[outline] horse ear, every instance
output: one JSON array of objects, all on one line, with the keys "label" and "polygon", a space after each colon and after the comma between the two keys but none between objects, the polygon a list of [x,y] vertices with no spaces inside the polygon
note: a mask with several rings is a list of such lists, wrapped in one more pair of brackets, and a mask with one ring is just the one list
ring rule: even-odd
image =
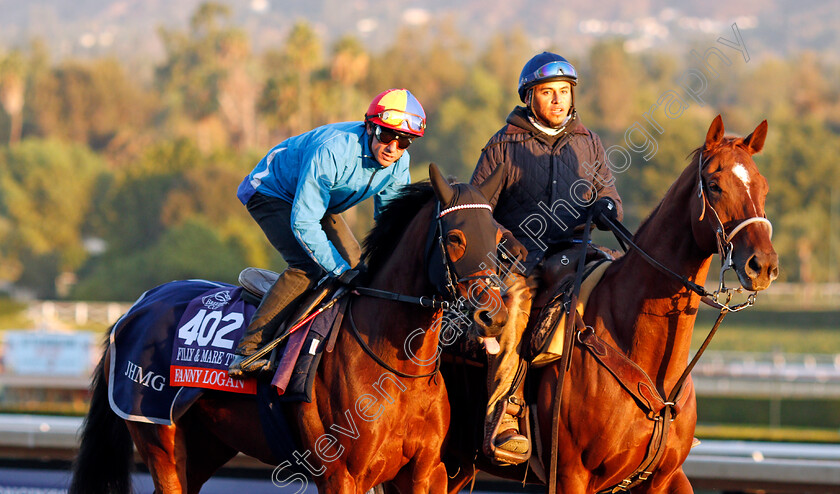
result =
[{"label": "horse ear", "polygon": [[444,205],[450,204],[454,198],[455,192],[453,188],[442,175],[438,167],[434,163],[430,163],[429,168],[429,175],[432,186],[439,201]]},{"label": "horse ear", "polygon": [[724,127],[720,113],[713,121],[707,133],[705,144],[705,149],[710,149],[716,146],[723,139],[724,133]]},{"label": "horse ear", "polygon": [[491,201],[498,191],[504,179],[504,170],[506,167],[506,163],[500,163],[489,176],[478,188],[487,201]]},{"label": "horse ear", "polygon": [[744,143],[750,155],[756,154],[762,150],[766,136],[768,125],[766,120],[763,120],[751,134],[744,139]]}]

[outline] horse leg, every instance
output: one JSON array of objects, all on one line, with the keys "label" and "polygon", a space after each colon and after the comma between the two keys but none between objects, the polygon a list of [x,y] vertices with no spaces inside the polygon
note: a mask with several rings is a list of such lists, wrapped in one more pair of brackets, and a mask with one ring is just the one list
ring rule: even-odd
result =
[{"label": "horse leg", "polygon": [[439,462],[427,475],[426,489],[418,490],[415,486],[414,494],[422,494],[426,493],[445,494],[448,492],[448,476],[444,462]]},{"label": "horse leg", "polygon": [[[589,472],[580,468],[566,470],[560,465],[558,473],[556,492],[564,494],[584,494],[594,491],[590,485],[592,478]],[[636,494],[635,487],[632,492]]]},{"label": "horse leg", "polygon": [[400,494],[445,494],[448,492],[447,485],[448,477],[445,465],[439,461],[436,465],[414,459],[405,467],[400,470],[392,482]]},{"label": "horse leg", "polygon": [[183,442],[182,431],[175,425],[170,426],[135,422],[126,422],[131,436],[138,451],[148,468],[155,486],[155,494],[187,494],[187,480],[185,462],[181,461],[186,453]]},{"label": "horse leg", "polygon": [[316,482],[319,494],[358,494],[356,483],[346,468],[339,468],[332,472],[328,473],[322,477],[317,477]]},{"label": "horse leg", "polygon": [[186,416],[179,420],[178,425],[184,430],[186,462],[186,469],[188,494],[198,494],[204,483],[221,467],[237,454],[237,450],[226,444],[210,431],[201,427],[201,422],[194,416],[198,413],[190,410]]},{"label": "horse leg", "polygon": [[475,465],[471,464],[459,464],[456,473],[452,476],[447,475],[447,492],[450,494],[455,494],[459,492],[468,484],[473,480],[477,473]]}]

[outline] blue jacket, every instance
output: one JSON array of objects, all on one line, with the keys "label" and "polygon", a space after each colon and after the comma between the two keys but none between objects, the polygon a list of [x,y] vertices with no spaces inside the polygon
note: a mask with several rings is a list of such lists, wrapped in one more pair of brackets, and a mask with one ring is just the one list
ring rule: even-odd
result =
[{"label": "blue jacket", "polygon": [[381,208],[398,193],[400,187],[410,182],[409,165],[410,157],[406,151],[392,166],[384,167],[377,162],[372,154],[363,122],[343,122],[319,127],[300,135],[289,138],[272,148],[239,186],[236,197],[245,205],[255,192],[279,198],[292,204],[291,220],[293,233],[301,245],[320,266],[328,272],[339,274],[351,267],[328,239],[320,224],[325,214],[342,212],[374,195],[374,220],[378,217]]}]

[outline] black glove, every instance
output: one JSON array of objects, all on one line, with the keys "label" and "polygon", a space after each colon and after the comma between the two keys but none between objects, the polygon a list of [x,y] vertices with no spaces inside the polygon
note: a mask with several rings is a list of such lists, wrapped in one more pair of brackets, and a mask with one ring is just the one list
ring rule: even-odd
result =
[{"label": "black glove", "polygon": [[505,231],[502,236],[501,246],[503,244],[505,250],[515,257],[509,261],[516,259],[523,261],[527,258],[528,252],[522,243],[518,241],[510,231]]},{"label": "black glove", "polygon": [[356,269],[350,269],[343,272],[337,276],[332,276],[336,284],[346,286],[350,291],[357,286],[361,280],[360,271]]},{"label": "black glove", "polygon": [[615,223],[617,222],[617,218],[618,210],[613,200],[608,197],[602,197],[594,202],[590,207],[593,215],[593,221],[599,229],[609,231],[610,229],[608,223],[603,219],[605,218]]}]

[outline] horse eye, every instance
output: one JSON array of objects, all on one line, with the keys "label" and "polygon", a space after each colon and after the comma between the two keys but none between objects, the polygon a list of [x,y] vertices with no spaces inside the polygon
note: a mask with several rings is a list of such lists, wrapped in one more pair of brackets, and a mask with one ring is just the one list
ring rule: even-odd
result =
[{"label": "horse eye", "polygon": [[708,189],[712,192],[716,194],[723,192],[719,185],[715,182],[709,182],[708,185]]},{"label": "horse eye", "polygon": [[460,244],[461,242],[461,238],[458,234],[454,233],[451,233],[447,234],[447,241],[450,243],[456,244]]}]

